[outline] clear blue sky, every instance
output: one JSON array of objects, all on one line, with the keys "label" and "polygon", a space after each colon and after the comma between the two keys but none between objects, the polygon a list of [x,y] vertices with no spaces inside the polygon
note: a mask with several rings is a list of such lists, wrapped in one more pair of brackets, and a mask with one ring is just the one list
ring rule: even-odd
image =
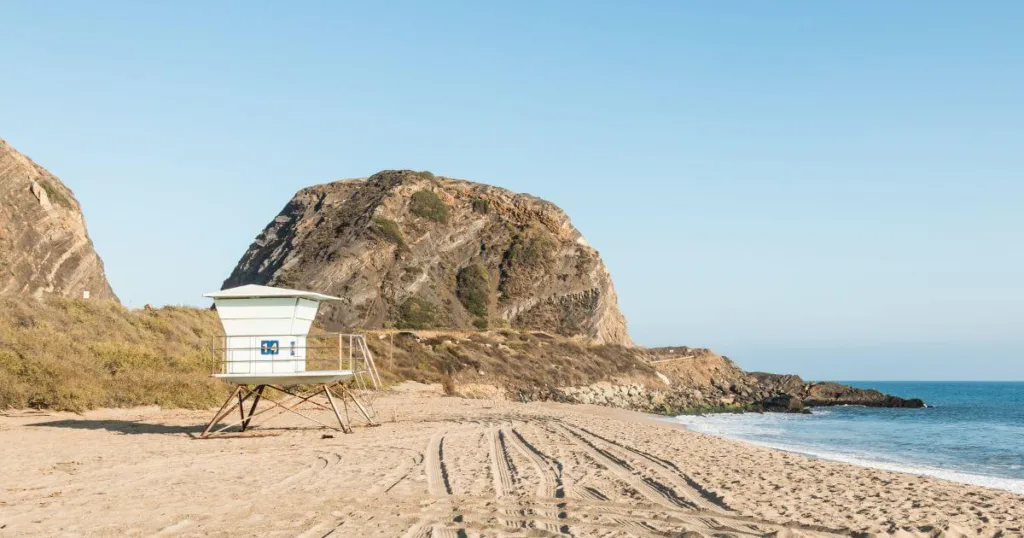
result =
[{"label": "clear blue sky", "polygon": [[613,274],[632,335],[640,344],[710,346],[749,368],[793,372],[816,379],[1024,379],[1024,2],[471,2],[344,3],[336,2],[11,2],[0,8],[0,135],[63,179],[83,202],[90,231],[116,292],[128,304],[204,304],[200,294],[217,289],[262,226],[303,186],[395,168],[423,169],[539,195],[562,206],[603,257]]}]

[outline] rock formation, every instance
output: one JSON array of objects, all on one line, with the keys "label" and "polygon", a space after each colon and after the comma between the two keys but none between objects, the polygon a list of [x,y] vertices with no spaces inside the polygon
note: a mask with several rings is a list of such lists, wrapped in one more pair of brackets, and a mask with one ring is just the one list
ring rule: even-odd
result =
[{"label": "rock formation", "polygon": [[611,277],[595,249],[591,248],[563,211],[547,201],[491,186],[408,171],[382,171],[367,179],[338,181],[301,190],[255,240],[225,283],[225,288],[251,283],[303,288],[343,297],[344,303],[324,307],[324,326],[330,329],[347,328],[463,329],[504,327],[542,330],[595,343],[630,345],[624,317],[619,310]]},{"label": "rock formation", "polygon": [[452,384],[457,395],[597,404],[665,414],[688,412],[743,411],[805,412],[808,406],[851,404],[917,408],[924,403],[832,383],[807,383],[796,376],[745,372],[730,360],[705,349],[631,347],[611,278],[596,251],[587,244],[563,211],[547,201],[499,188],[412,171],[384,171],[365,179],[339,181],[300,190],[249,248],[222,287],[257,284],[307,289],[342,297],[342,304],[325,304],[320,321],[326,330],[397,328],[405,331],[370,341],[375,352],[396,361],[394,373],[404,378]]},{"label": "rock formation", "polygon": [[908,400],[833,383],[805,383],[798,376],[748,373],[727,358],[706,349],[625,347],[612,345],[588,346],[569,338],[538,332],[501,330],[481,332],[461,331],[404,331],[397,333],[371,332],[367,342],[377,356],[388,357],[388,370],[398,377],[428,383],[443,383],[449,393],[465,397],[509,399],[517,401],[556,401],[607,406],[668,415],[695,413],[759,411],[806,413],[809,407],[846,404],[888,407],[923,407],[921,400]]},{"label": "rock formation", "polygon": [[884,394],[876,390],[858,388],[830,382],[805,382],[798,376],[744,371],[729,359],[705,349],[678,347],[642,350],[641,355],[644,361],[655,369],[658,382],[633,374],[627,383],[606,381],[586,386],[565,387],[555,390],[553,398],[562,401],[603,405],[666,414],[703,412],[756,411],[807,413],[809,408],[838,405],[858,405],[874,407],[920,408],[926,405],[919,399],[906,399]]},{"label": "rock formation", "polygon": [[116,299],[104,273],[103,263],[93,248],[80,207],[72,192],[60,180],[0,139],[0,293],[30,294],[37,297],[47,293],[70,297],[81,297],[87,290],[93,298]]}]

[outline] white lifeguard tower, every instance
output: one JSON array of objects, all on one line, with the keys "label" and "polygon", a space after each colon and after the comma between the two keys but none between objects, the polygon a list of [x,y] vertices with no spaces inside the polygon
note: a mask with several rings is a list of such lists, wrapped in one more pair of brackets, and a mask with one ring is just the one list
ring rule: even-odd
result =
[{"label": "white lifeguard tower", "polygon": [[[306,403],[332,412],[343,432],[350,433],[352,428],[342,419],[334,398],[341,399],[348,418],[348,402],[351,401],[370,425],[375,425],[368,405],[359,401],[345,383],[350,381],[365,389],[379,390],[381,382],[370,352],[363,335],[336,333],[309,333],[322,301],[336,301],[340,298],[313,292],[258,285],[245,285],[203,295],[213,299],[225,333],[212,347],[222,360],[212,376],[236,387],[202,434],[204,438],[236,426],[245,432],[254,417],[275,409],[291,412],[329,428],[335,428],[302,412],[297,408]],[[279,402],[261,398],[268,387],[291,397]],[[238,407],[241,419],[214,430],[215,426]],[[259,401],[268,402],[271,406],[257,413]],[[326,405],[314,401],[317,396],[324,396]],[[252,403],[247,414],[244,403],[250,399]],[[296,387],[309,387],[304,393]]]}]

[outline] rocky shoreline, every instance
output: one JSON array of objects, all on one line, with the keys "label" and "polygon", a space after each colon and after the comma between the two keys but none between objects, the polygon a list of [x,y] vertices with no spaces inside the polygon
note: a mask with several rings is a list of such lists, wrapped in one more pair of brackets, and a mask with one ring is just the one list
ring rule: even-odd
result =
[{"label": "rocky shoreline", "polygon": [[600,405],[664,415],[752,412],[812,413],[811,408],[848,405],[856,406],[900,408],[918,408],[927,407],[921,399],[905,399],[872,390],[867,390],[834,383],[810,383],[793,392],[778,392],[766,387],[745,393],[731,388],[708,395],[698,389],[688,392],[652,389],[639,384],[621,385],[603,382],[581,387],[561,387],[551,391],[551,400],[568,403]]},{"label": "rocky shoreline", "polygon": [[651,349],[658,376],[666,387],[639,382],[629,383],[602,382],[584,386],[560,387],[551,391],[550,399],[563,402],[602,405],[665,415],[749,412],[811,413],[811,408],[843,405],[896,408],[921,408],[927,405],[920,399],[906,399],[869,389],[863,389],[832,382],[807,382],[798,376],[744,371],[727,358],[704,349],[680,348]]},{"label": "rocky shoreline", "polygon": [[444,383],[446,394],[469,398],[502,399],[525,403],[549,401],[603,406],[664,415],[728,412],[781,412],[804,413],[811,407],[846,405],[904,408],[925,407],[923,400],[907,399],[831,382],[807,382],[798,376],[745,371],[728,358],[702,348],[654,348],[582,345],[568,338],[537,332],[503,331],[472,333],[425,331],[421,333],[399,332],[392,337],[384,331],[368,339],[375,354],[395,361],[396,367],[387,367],[396,374],[423,383]]}]

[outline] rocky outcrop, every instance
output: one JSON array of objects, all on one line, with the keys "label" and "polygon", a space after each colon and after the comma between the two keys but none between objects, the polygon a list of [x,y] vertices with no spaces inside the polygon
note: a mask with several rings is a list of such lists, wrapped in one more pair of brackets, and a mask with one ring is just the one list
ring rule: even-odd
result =
[{"label": "rocky outcrop", "polygon": [[80,207],[72,192],[57,178],[0,139],[0,293],[26,294],[38,297],[47,294],[80,298],[87,290],[93,298],[116,299],[105,275],[102,261],[93,248]]},{"label": "rocky outcrop", "polygon": [[809,383],[798,395],[807,406],[857,405],[871,407],[910,408],[919,408],[925,406],[924,402],[918,398],[907,399],[885,394],[875,390],[861,389],[831,382],[823,383]]},{"label": "rocky outcrop", "polygon": [[500,330],[496,331],[433,331],[369,332],[368,343],[375,355],[388,358],[388,371],[400,378],[427,383],[441,383],[448,394],[472,398],[508,399],[516,401],[555,401],[606,406],[669,415],[692,413],[760,411],[804,413],[811,406],[833,404],[829,402],[809,400],[807,394],[822,394],[817,387],[830,387],[845,393],[845,403],[857,400],[899,407],[913,407],[915,401],[890,397],[878,398],[876,391],[864,391],[832,383],[805,383],[796,376],[747,373],[730,360],[709,350],[682,347],[654,349],[608,345],[583,345],[575,339],[538,332]]},{"label": "rocky outcrop", "polygon": [[620,313],[612,280],[597,251],[590,247],[562,210],[545,200],[495,187],[409,171],[383,171],[367,179],[347,180],[302,189],[258,236],[224,284],[225,288],[246,284],[262,284],[309,289],[342,297],[345,302],[324,307],[324,326],[330,329],[350,328],[463,329],[504,327],[546,331],[595,343],[630,345],[624,316]]},{"label": "rocky outcrop", "polygon": [[225,288],[248,284],[264,284],[307,289],[339,296],[344,302],[324,305],[321,318],[325,330],[398,328],[403,332],[386,334],[389,347],[373,350],[397,362],[394,372],[411,380],[445,383],[452,394],[596,404],[664,414],[725,411],[765,411],[806,412],[808,407],[845,404],[914,407],[924,403],[832,383],[807,383],[797,376],[745,372],[727,358],[707,350],[682,347],[650,349],[631,347],[610,275],[598,255],[560,209],[545,200],[495,187],[408,171],[384,171],[365,179],[340,181],[301,190],[255,240],[224,284]]},{"label": "rocky outcrop", "polygon": [[554,399],[567,402],[611,406],[663,414],[756,411],[808,413],[810,407],[841,405],[859,405],[876,407],[916,408],[925,406],[920,399],[906,399],[884,394],[876,390],[862,389],[831,382],[805,383],[799,376],[745,372],[731,361],[708,350],[679,347],[646,350],[645,360],[655,368],[657,381],[649,379],[645,382],[629,381],[622,382],[606,381],[583,386],[561,387],[553,391]]}]

